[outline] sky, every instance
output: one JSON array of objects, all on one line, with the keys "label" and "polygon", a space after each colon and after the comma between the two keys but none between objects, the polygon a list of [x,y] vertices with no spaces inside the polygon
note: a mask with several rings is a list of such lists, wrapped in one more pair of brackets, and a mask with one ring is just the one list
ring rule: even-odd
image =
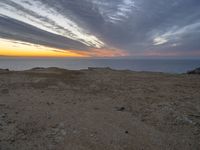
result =
[{"label": "sky", "polygon": [[200,57],[200,0],[0,0],[0,56],[27,56],[78,57],[151,57]]}]

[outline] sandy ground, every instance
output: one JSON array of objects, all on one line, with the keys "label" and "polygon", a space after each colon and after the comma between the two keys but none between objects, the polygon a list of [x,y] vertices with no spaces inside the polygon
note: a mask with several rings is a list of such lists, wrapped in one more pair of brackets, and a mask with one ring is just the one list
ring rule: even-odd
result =
[{"label": "sandy ground", "polygon": [[117,71],[109,69],[93,69],[77,71],[72,71],[54,68],[46,69],[35,69],[27,71],[17,72],[0,70],[0,150],[200,150],[200,75],[181,75],[157,73],[122,71]]}]

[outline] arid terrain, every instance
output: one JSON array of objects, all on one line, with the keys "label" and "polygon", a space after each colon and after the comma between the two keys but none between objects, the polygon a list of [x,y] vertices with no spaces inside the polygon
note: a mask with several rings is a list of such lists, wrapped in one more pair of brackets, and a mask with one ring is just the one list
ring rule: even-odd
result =
[{"label": "arid terrain", "polygon": [[154,73],[146,72],[118,71],[107,68],[90,68],[87,70],[73,71],[55,68],[37,68],[27,71],[14,71],[0,70],[0,150],[200,150],[200,75],[175,74]]}]

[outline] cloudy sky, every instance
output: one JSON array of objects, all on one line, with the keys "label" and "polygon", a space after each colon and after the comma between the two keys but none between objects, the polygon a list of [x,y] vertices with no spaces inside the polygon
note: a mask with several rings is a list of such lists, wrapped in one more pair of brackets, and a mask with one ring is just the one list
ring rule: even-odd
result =
[{"label": "cloudy sky", "polygon": [[127,56],[131,57],[144,56],[185,56],[191,57],[196,56],[200,56],[200,0],[0,0],[0,55],[8,55],[14,53],[15,50],[19,49],[25,53],[29,51],[33,53],[37,51],[43,52],[48,51],[54,55],[63,54],[75,56],[107,57]]}]

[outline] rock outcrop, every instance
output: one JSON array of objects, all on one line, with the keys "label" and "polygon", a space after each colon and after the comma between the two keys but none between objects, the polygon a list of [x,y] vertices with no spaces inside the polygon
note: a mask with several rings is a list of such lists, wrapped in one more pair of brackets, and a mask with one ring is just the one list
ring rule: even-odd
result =
[{"label": "rock outcrop", "polygon": [[2,73],[6,72],[9,72],[9,69],[1,69],[0,67],[0,73],[4,72]]},{"label": "rock outcrop", "polygon": [[187,72],[187,74],[199,74],[200,76],[200,67],[198,68],[197,68],[193,70]]}]

